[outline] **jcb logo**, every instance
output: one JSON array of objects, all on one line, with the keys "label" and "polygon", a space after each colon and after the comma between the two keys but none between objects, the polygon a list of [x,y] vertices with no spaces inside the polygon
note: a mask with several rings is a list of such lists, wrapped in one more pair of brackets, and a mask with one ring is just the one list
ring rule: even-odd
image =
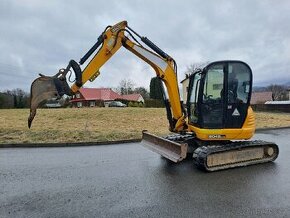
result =
[{"label": "jcb logo", "polygon": [[219,139],[226,138],[226,135],[222,135],[217,134],[213,135],[208,135],[208,138],[211,139]]}]

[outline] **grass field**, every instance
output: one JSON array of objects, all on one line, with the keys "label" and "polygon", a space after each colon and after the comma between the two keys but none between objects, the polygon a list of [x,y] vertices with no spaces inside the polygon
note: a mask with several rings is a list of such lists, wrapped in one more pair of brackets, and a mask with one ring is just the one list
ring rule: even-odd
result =
[{"label": "grass field", "polygon": [[[27,118],[29,113],[29,109],[4,109],[0,110],[0,120],[1,124],[0,131],[0,143],[32,143],[55,142],[84,142],[117,140],[130,139],[136,139],[141,138],[141,131],[146,129],[153,133],[160,135],[168,134],[168,125],[166,117],[165,109],[161,108],[80,108],[70,109],[39,109],[30,130],[27,126]],[[290,126],[290,114],[282,113],[265,113],[260,112],[256,114],[257,128],[270,127]]]}]

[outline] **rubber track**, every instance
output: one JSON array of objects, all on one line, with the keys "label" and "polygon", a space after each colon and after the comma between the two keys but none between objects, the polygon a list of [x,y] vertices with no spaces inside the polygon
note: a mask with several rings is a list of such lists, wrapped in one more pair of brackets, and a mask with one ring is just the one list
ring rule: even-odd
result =
[{"label": "rubber track", "polygon": [[[263,141],[261,140],[258,140],[254,141],[239,141],[231,142],[227,144],[219,145],[202,146],[196,149],[193,154],[193,157],[195,165],[199,168],[206,171],[216,171],[230,168],[246,166],[256,164],[268,162],[273,161],[278,157],[279,151],[278,147],[275,143]],[[240,150],[244,148],[259,147],[263,146],[262,147],[266,146],[270,146],[274,149],[274,153],[272,156],[259,159],[226,164],[210,167],[207,166],[207,158],[210,154],[219,153],[223,152],[228,151]]]}]

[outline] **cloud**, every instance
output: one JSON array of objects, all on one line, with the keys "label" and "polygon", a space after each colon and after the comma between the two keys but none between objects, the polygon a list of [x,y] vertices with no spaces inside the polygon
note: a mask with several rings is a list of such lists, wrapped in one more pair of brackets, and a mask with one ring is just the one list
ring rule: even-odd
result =
[{"label": "cloud", "polygon": [[[229,59],[239,59],[248,63],[252,67],[256,84],[267,84],[289,80],[290,46],[289,11],[290,1],[279,1],[279,3],[271,1],[224,1],[211,1],[191,0],[179,2],[171,0],[167,1],[131,1],[127,0],[121,1],[87,1],[73,1],[1,0],[0,5],[0,26],[1,30],[0,39],[0,90],[18,88],[28,91],[31,83],[38,73],[49,75],[55,74],[59,68],[65,67],[70,59],[79,60],[95,42],[98,36],[107,25],[111,25],[122,20],[128,20],[129,26],[142,35],[147,36],[166,52],[176,59],[179,70],[179,81],[183,78],[186,67],[193,63]],[[137,86],[149,87],[150,78],[154,76],[154,72],[147,65],[124,49],[109,61],[101,70],[101,75],[95,82],[85,85],[91,87],[116,87],[122,79],[128,78],[134,81]]]}]

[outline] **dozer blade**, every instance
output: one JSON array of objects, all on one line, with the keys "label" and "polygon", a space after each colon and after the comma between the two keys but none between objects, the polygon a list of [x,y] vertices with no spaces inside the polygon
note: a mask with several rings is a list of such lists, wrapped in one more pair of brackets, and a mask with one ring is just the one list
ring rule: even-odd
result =
[{"label": "dozer blade", "polygon": [[273,161],[277,158],[279,153],[279,149],[277,145],[271,142],[267,142],[259,140],[255,141],[247,141],[243,142],[239,141],[235,142],[231,142],[227,144],[211,146],[204,146],[197,148],[194,152],[193,157],[195,164],[198,167],[206,171],[214,171],[226,169],[251,165],[269,162]]},{"label": "dozer blade", "polygon": [[181,143],[181,144],[162,138],[149,133],[147,131],[143,131],[142,134],[142,139],[141,144],[146,147],[155,152],[172,161],[176,163],[181,161],[186,158],[188,146],[186,143]]},{"label": "dozer blade", "polygon": [[40,77],[34,80],[32,84],[31,83],[30,100],[30,113],[28,119],[28,126],[30,129],[33,120],[36,114],[36,111],[39,105],[44,101],[53,98],[59,98],[63,95],[68,93],[69,88],[65,79],[58,78],[54,76],[55,77],[43,76],[45,75],[40,75]]}]

